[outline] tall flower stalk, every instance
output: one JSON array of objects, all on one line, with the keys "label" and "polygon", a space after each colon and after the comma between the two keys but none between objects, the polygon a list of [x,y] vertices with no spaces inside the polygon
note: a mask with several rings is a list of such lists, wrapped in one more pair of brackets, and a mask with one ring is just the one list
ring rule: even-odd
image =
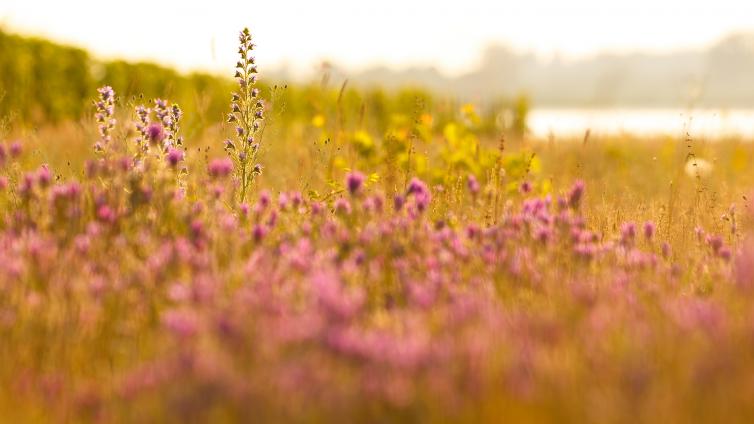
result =
[{"label": "tall flower stalk", "polygon": [[98,124],[98,128],[100,139],[94,146],[97,153],[102,153],[112,140],[111,134],[117,121],[114,117],[115,95],[114,90],[109,86],[105,86],[98,89],[99,98],[95,102],[96,111],[95,118]]},{"label": "tall flower stalk", "polygon": [[231,111],[228,116],[228,122],[236,124],[235,137],[225,141],[225,150],[234,161],[236,177],[240,183],[240,201],[244,202],[246,196],[256,177],[261,174],[262,168],[258,162],[260,130],[263,121],[264,107],[259,90],[256,86],[257,74],[257,67],[252,53],[255,47],[249,29],[245,27],[239,36],[240,45],[238,51],[240,58],[236,65],[235,77],[239,85],[238,91],[232,94]]}]

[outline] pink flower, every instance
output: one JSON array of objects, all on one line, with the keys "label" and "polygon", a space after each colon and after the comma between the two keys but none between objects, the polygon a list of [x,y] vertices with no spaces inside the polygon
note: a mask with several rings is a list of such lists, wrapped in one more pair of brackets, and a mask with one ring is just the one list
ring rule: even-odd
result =
[{"label": "pink flower", "polygon": [[163,313],[161,319],[163,326],[172,333],[180,338],[188,338],[193,336],[197,333],[199,325],[199,320],[195,313],[188,310],[171,309]]},{"label": "pink flower", "polygon": [[163,141],[166,136],[164,129],[162,125],[158,123],[152,123],[146,128],[146,133],[150,143],[153,145],[155,145]]},{"label": "pink flower", "polygon": [[632,222],[626,222],[621,225],[621,243],[625,245],[629,245],[633,242],[636,236],[636,224]]},{"label": "pink flower", "polygon": [[648,222],[645,222],[643,227],[645,239],[649,241],[651,241],[652,240],[656,230],[656,227],[654,223],[650,221],[646,221]]},{"label": "pink flower", "polygon": [[472,174],[470,174],[467,179],[467,187],[469,191],[473,195],[477,195],[480,190],[480,185],[476,177]]},{"label": "pink flower", "polygon": [[396,194],[393,199],[394,209],[396,211],[400,211],[402,208],[405,202],[405,197],[399,194]]},{"label": "pink flower", "polygon": [[249,204],[244,202],[239,205],[239,209],[240,215],[244,217],[248,216],[250,209]]},{"label": "pink flower", "polygon": [[408,194],[421,195],[430,192],[426,184],[418,178],[413,177],[410,182],[407,191]]},{"label": "pink flower", "polygon": [[278,203],[280,211],[284,211],[288,208],[290,201],[288,194],[284,192],[281,192],[278,196]]},{"label": "pink flower", "polygon": [[271,195],[269,191],[267,190],[262,190],[259,195],[258,203],[261,208],[264,209],[270,205],[271,201]]},{"label": "pink flower", "polygon": [[166,159],[168,163],[171,167],[176,167],[178,163],[184,159],[184,153],[182,150],[171,147],[170,146]]},{"label": "pink flower", "polygon": [[11,156],[15,158],[19,157],[22,153],[23,149],[22,145],[20,141],[14,141],[10,146],[10,152]]},{"label": "pink flower", "polygon": [[569,193],[567,202],[568,206],[574,209],[578,209],[581,203],[581,200],[585,190],[585,183],[581,180],[577,180],[573,185]]},{"label": "pink flower", "polygon": [[211,177],[216,178],[227,177],[232,172],[233,168],[233,164],[231,160],[227,158],[223,158],[221,159],[214,159],[209,163],[208,168],[208,172]]},{"label": "pink flower", "polygon": [[667,259],[668,258],[670,257],[671,249],[671,247],[669,243],[665,242],[663,242],[661,246],[661,249],[663,257]]},{"label": "pink flower", "polygon": [[407,193],[414,196],[417,208],[420,212],[424,211],[428,206],[431,200],[431,194],[426,184],[422,181],[415,177],[410,181]]},{"label": "pink flower", "polygon": [[721,236],[717,235],[708,235],[706,239],[706,241],[714,253],[717,254],[719,251],[723,246],[723,240]]},{"label": "pink flower", "polygon": [[105,222],[110,223],[114,222],[116,217],[115,212],[106,204],[102,204],[97,210],[97,218],[101,221]]},{"label": "pink flower", "polygon": [[321,214],[323,212],[324,208],[323,204],[320,202],[312,202],[311,205],[311,213],[313,216],[317,216]]},{"label": "pink flower", "polygon": [[347,215],[351,213],[351,206],[349,202],[345,198],[339,197],[334,203],[334,207],[336,212],[338,213]]},{"label": "pink flower", "polygon": [[722,259],[726,261],[729,261],[732,257],[732,252],[730,248],[726,246],[723,246],[718,250],[717,255]]},{"label": "pink flower", "polygon": [[255,224],[252,231],[252,235],[255,241],[259,242],[260,241],[264,238],[267,232],[266,228],[262,225],[259,224]]},{"label": "pink flower", "polygon": [[51,173],[47,164],[43,164],[37,171],[37,180],[40,186],[47,187],[50,183],[52,179]]}]

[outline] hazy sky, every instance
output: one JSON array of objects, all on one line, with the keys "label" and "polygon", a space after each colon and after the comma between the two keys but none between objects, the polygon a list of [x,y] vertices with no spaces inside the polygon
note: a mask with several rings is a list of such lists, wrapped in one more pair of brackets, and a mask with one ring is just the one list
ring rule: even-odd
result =
[{"label": "hazy sky", "polygon": [[0,26],[19,32],[45,36],[88,48],[99,56],[152,60],[186,69],[226,71],[234,64],[236,33],[245,25],[250,26],[259,47],[257,57],[261,67],[288,63],[295,73],[309,73],[320,58],[326,58],[351,68],[360,68],[379,63],[395,66],[409,64],[434,65],[449,73],[461,72],[475,65],[482,47],[491,42],[506,43],[520,50],[530,50],[542,55],[558,53],[566,57],[576,57],[606,50],[657,50],[707,45],[734,31],[754,30],[754,0],[467,0],[450,2],[438,0],[384,0],[373,2],[350,0],[285,1],[281,0],[212,0],[190,1],[161,0],[97,1],[69,0],[0,0]]}]

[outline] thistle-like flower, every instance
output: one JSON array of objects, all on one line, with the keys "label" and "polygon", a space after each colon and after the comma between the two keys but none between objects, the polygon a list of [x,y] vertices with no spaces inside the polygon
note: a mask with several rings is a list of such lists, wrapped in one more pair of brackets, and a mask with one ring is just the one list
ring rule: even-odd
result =
[{"label": "thistle-like flower", "polygon": [[232,94],[231,103],[231,111],[228,115],[227,122],[235,124],[235,140],[229,139],[225,141],[225,150],[235,163],[235,173],[241,185],[240,198],[242,203],[248,191],[255,178],[261,174],[262,167],[257,161],[261,134],[260,130],[264,115],[264,105],[261,99],[259,90],[255,87],[257,75],[257,67],[252,52],[255,46],[248,28],[245,28],[239,35],[240,45],[238,51],[240,58],[236,65],[235,77],[239,86],[239,91]]},{"label": "thistle-like flower", "polygon": [[354,196],[358,195],[363,187],[365,179],[366,179],[365,175],[357,171],[353,171],[346,176],[346,186],[350,194]]}]

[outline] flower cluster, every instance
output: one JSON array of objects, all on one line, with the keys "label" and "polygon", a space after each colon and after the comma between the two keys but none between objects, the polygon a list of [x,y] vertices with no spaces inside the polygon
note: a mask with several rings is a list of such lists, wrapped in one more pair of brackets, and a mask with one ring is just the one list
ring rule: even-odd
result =
[{"label": "flower cluster", "polygon": [[153,108],[157,121],[156,123],[164,128],[163,147],[166,150],[172,147],[181,147],[183,144],[183,139],[179,134],[179,124],[183,114],[180,108],[177,104],[169,105],[168,102],[162,99],[155,99]]},{"label": "flower cluster", "polygon": [[134,157],[135,163],[142,163],[151,153],[159,160],[164,160],[170,169],[179,169],[180,171],[177,175],[179,183],[182,183],[182,178],[187,172],[187,167],[178,165],[185,162],[186,151],[183,146],[183,137],[179,135],[179,125],[183,113],[177,104],[170,105],[167,101],[160,99],[155,99],[153,108],[148,108],[141,105],[136,106],[135,111],[136,120],[134,124],[138,135],[135,140],[136,150]]},{"label": "flower cluster", "polygon": [[[446,195],[432,190],[419,178],[412,179],[394,209],[384,207],[386,196],[364,185],[365,175],[355,170],[343,178],[347,195],[324,203],[296,192],[260,193],[253,204],[229,208],[220,190],[234,169],[231,159],[211,159],[205,173],[194,174],[196,193],[177,199],[155,174],[136,186],[127,186],[144,172],[115,157],[90,162],[85,181],[53,181],[51,168],[43,166],[23,174],[17,185],[0,190],[0,201],[17,196],[24,202],[5,212],[0,237],[0,333],[9,335],[7,359],[17,364],[0,374],[3,387],[18,387],[17,398],[44,406],[52,417],[116,421],[125,417],[195,419],[221,412],[230,416],[261,414],[273,421],[328,420],[366,421],[379,406],[379,420],[390,421],[435,410],[463,422],[470,410],[493,408],[482,420],[531,414],[548,404],[553,417],[591,417],[596,421],[640,411],[694,418],[675,409],[676,403],[705,398],[704,385],[723,383],[745,389],[754,365],[740,350],[753,345],[752,320],[736,318],[745,310],[754,318],[752,245],[739,249],[703,229],[697,252],[685,252],[686,271],[668,257],[652,222],[644,223],[641,238],[636,225],[628,221],[615,235],[593,229],[582,214],[585,185],[579,181],[561,196],[525,197],[508,207],[496,225],[484,226],[473,220],[448,223],[434,219],[432,212]],[[622,402],[594,412],[585,398],[600,397],[606,388]],[[54,358],[40,353],[21,360],[25,340],[34,340],[42,351],[57,352]],[[664,403],[651,400],[651,394],[666,387],[686,387]],[[690,294],[686,286],[702,288],[706,281],[726,281],[709,294]],[[494,410],[500,402],[534,410],[513,412]],[[176,149],[167,154],[169,164],[182,160]],[[83,363],[88,372],[73,372]]]}]

